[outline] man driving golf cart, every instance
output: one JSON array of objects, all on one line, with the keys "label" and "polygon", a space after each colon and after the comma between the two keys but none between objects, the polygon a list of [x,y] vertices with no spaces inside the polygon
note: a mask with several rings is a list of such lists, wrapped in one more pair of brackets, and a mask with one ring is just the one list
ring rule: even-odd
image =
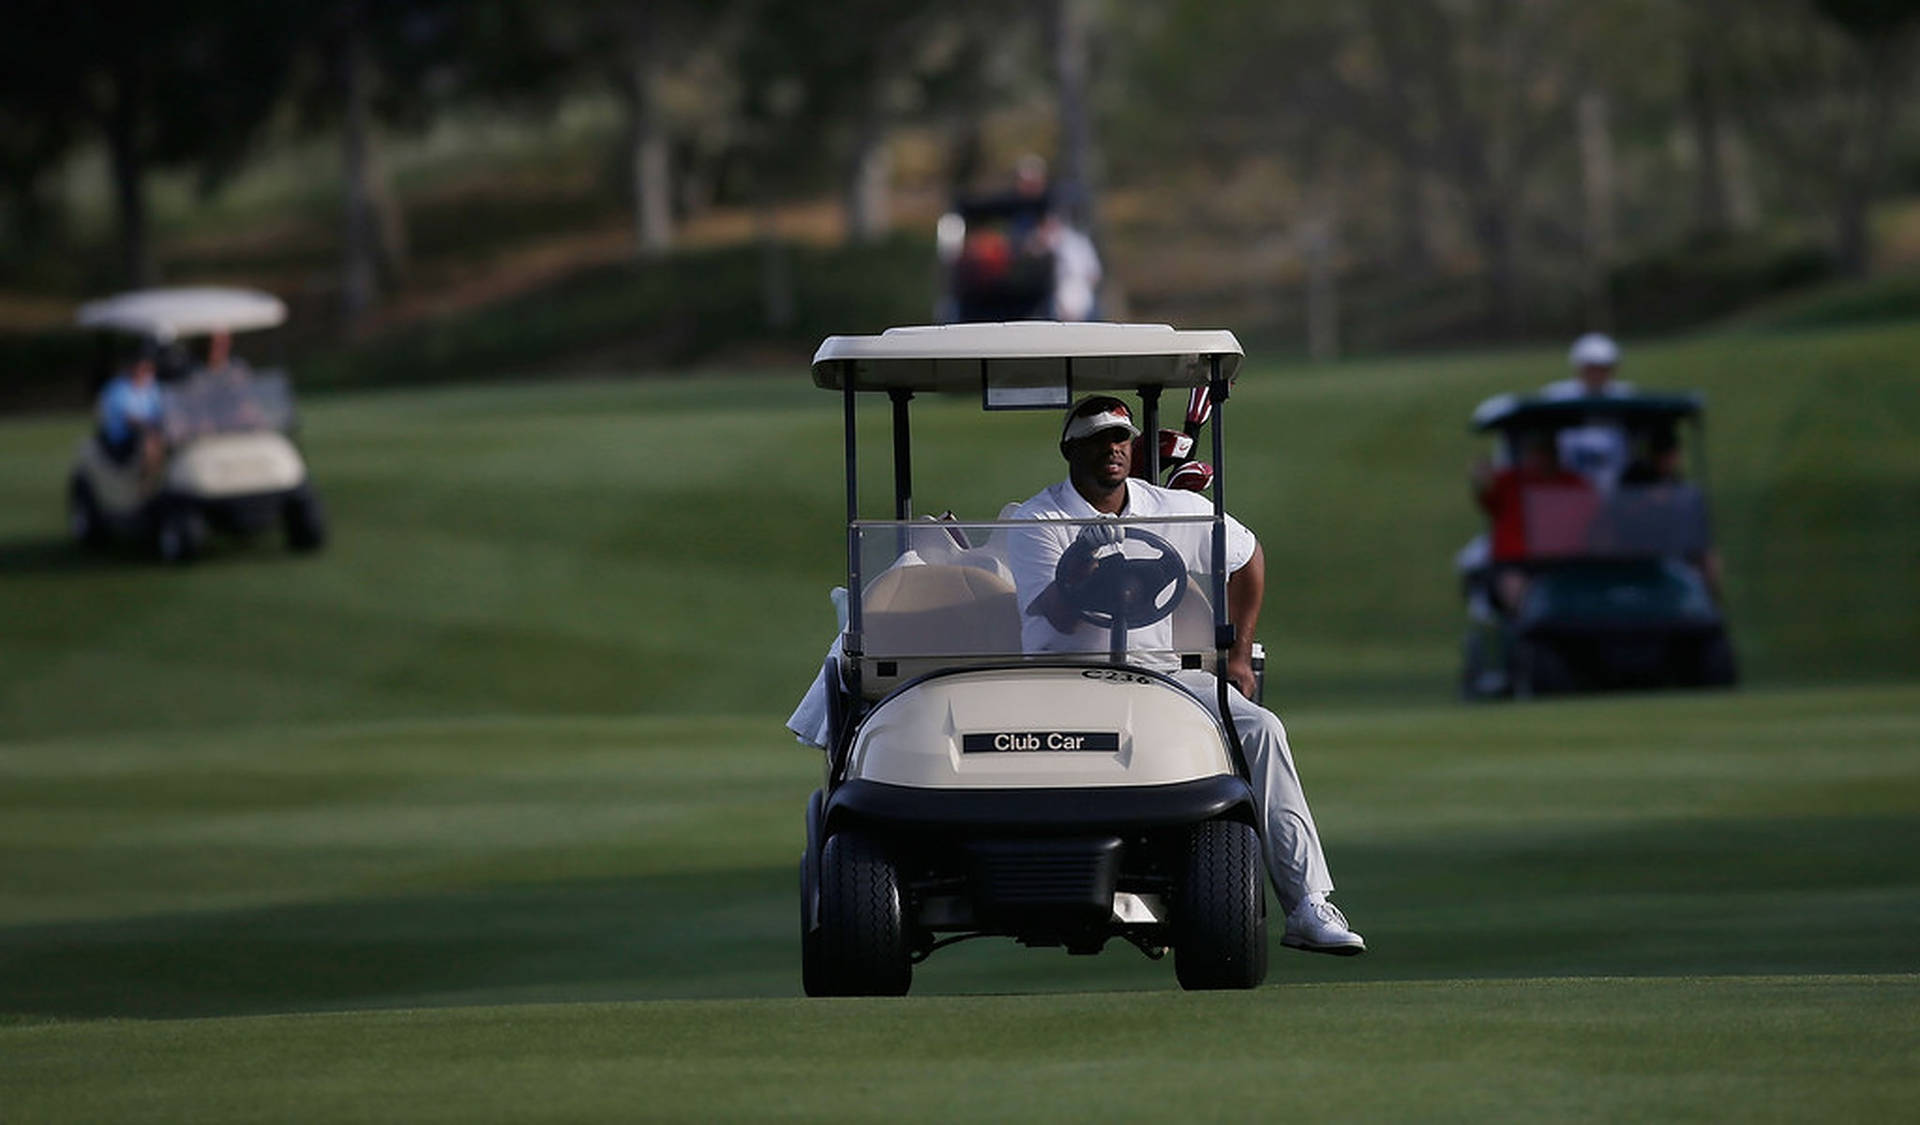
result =
[{"label": "man driving golf cart", "polygon": [[[809,802],[802,880],[802,971],[808,994],[905,993],[913,964],[950,942],[994,934],[1090,954],[1118,936],[1156,957],[1171,949],[1184,988],[1254,987],[1266,975],[1262,856],[1289,915],[1284,944],[1323,952],[1358,953],[1366,946],[1324,898],[1333,888],[1279,720],[1250,701],[1249,649],[1264,582],[1257,540],[1219,506],[1219,472],[1212,499],[1131,478],[1132,407],[1109,391],[1139,394],[1147,431],[1156,429],[1160,392],[1206,386],[1223,402],[1242,353],[1230,332],[1178,332],[1166,326],[1040,323],[895,329],[876,337],[829,337],[814,359],[815,383],[844,395],[848,460],[849,578],[844,632],[790,727],[828,751],[825,783]],[[1067,409],[1058,441],[1069,476],[996,519],[929,522],[912,518],[910,403],[919,393],[970,395],[989,410]],[[856,399],[861,393],[884,393],[893,407],[895,504],[891,521],[858,516]],[[1213,465],[1219,470],[1224,448],[1219,410],[1212,419]]]},{"label": "man driving golf cart", "polygon": [[[72,535],[83,546],[100,546],[118,540],[148,543],[164,561],[183,562],[197,556],[213,528],[243,534],[279,525],[291,549],[310,552],[324,544],[325,526],[319,503],[308,480],[305,462],[291,438],[294,422],[291,392],[283,372],[256,372],[231,353],[231,333],[273,327],[285,321],[285,304],[267,293],[224,288],[176,288],[135,291],[82,306],[77,323],[137,343],[138,359],[102,389],[97,430],[79,445],[66,493]],[[186,345],[205,338],[204,362],[195,363]]]}]

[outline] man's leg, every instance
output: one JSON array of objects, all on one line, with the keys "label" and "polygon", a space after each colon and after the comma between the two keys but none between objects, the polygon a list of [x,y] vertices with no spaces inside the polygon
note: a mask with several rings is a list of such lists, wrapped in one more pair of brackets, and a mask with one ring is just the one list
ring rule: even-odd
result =
[{"label": "man's leg", "polygon": [[1262,821],[1267,868],[1284,909],[1291,914],[1307,896],[1331,894],[1334,888],[1318,833],[1291,754],[1284,727],[1276,715],[1241,696],[1237,691],[1229,691],[1232,712],[1252,776],[1252,785]]},{"label": "man's leg", "polygon": [[1262,826],[1262,836],[1269,873],[1285,912],[1284,945],[1316,952],[1349,955],[1365,952],[1365,942],[1326,898],[1334,888],[1315,824],[1287,742],[1285,728],[1276,715],[1244,698],[1236,691],[1228,691],[1231,712],[1247,760]]}]

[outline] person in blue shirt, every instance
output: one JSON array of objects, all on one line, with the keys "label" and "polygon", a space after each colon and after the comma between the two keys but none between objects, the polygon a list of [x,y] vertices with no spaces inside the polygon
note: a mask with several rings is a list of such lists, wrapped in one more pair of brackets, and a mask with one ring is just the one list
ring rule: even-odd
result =
[{"label": "person in blue shirt", "polygon": [[151,349],[143,349],[127,366],[109,380],[101,390],[98,401],[98,417],[102,445],[113,460],[123,465],[137,459],[144,472],[157,467],[163,453],[160,425],[162,406],[160,390],[156,376],[156,363]]}]

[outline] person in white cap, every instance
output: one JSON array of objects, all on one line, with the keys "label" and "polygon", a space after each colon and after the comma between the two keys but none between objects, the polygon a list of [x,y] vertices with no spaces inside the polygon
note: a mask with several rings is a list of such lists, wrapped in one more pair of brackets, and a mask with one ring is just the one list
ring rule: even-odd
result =
[{"label": "person in white cap", "polygon": [[[1224,673],[1234,689],[1227,694],[1252,776],[1268,872],[1286,914],[1284,946],[1346,956],[1365,952],[1365,941],[1326,897],[1335,889],[1280,719],[1251,700],[1256,688],[1250,656],[1264,590],[1264,554],[1255,536],[1229,515],[1226,534],[1228,614],[1237,631]],[[1070,408],[1063,425],[1059,448],[1068,465],[1068,478],[1040,492],[1007,516],[1014,520],[1089,520],[1104,516],[1144,517],[1212,514],[1212,502],[1194,492],[1163,488],[1131,476],[1133,441],[1141,433],[1122,399],[1091,395]],[[1008,556],[1022,610],[1022,647],[1029,652],[1085,652],[1106,650],[1107,634],[1083,622],[1054,584],[1056,564],[1078,534],[1073,527],[1008,535]],[[1170,525],[1162,534],[1186,557],[1210,556],[1211,524]],[[1167,670],[1204,700],[1217,698],[1217,681],[1208,672]],[[1167,629],[1167,644],[1144,646],[1171,649],[1170,621],[1142,629]]]},{"label": "person in white cap", "polygon": [[1540,392],[1544,397],[1558,398],[1594,397],[1633,394],[1635,389],[1632,384],[1616,377],[1621,357],[1619,346],[1611,337],[1598,332],[1584,334],[1575,340],[1569,351],[1569,362],[1574,372],[1574,376],[1548,383]]},{"label": "person in white cap", "polygon": [[[1561,464],[1585,477],[1597,490],[1611,492],[1628,463],[1630,453],[1626,431],[1615,421],[1598,419],[1558,431],[1557,453]],[[1632,383],[1617,378],[1621,350],[1609,336],[1599,333],[1588,333],[1575,340],[1568,354],[1575,376],[1547,384],[1540,393],[1545,398],[1564,399],[1627,396],[1637,392]]]}]

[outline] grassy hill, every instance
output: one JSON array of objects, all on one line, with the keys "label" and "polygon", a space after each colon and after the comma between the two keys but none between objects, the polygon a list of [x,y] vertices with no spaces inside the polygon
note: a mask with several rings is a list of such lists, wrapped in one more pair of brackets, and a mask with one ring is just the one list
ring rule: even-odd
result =
[{"label": "grassy hill", "polygon": [[[336,547],[317,560],[285,560],[275,550],[229,551],[185,572],[75,557],[61,541],[61,478],[79,419],[11,420],[0,456],[0,554],[10,628],[0,643],[0,730],[26,734],[153,724],[473,714],[774,713],[807,682],[832,626],[825,590],[841,578],[839,404],[795,372],[380,393],[311,399],[304,418],[314,472],[339,528]],[[1462,473],[1477,449],[1464,420],[1482,396],[1555,375],[1557,356],[1521,352],[1294,370],[1253,364],[1232,404],[1232,508],[1264,537],[1272,591],[1261,629],[1282,701],[1348,697],[1439,700],[1448,693],[1461,619],[1450,555],[1476,528]],[[1708,395],[1710,468],[1736,642],[1758,681],[1909,680],[1920,667],[1920,604],[1911,596],[1920,543],[1919,325],[1774,337],[1700,339],[1630,352],[1628,373],[1644,385],[1698,387]],[[967,402],[919,402],[917,494],[922,508],[985,516],[1061,474],[1051,418],[1031,414],[986,419]],[[884,457],[868,457],[873,511],[885,505]],[[884,450],[884,409],[872,410],[869,449]]]},{"label": "grassy hill", "polygon": [[[825,647],[842,557],[838,403],[798,371],[328,394],[307,402],[304,437],[338,537],[324,555],[294,559],[268,543],[224,549],[190,570],[75,555],[61,540],[60,484],[80,416],[0,420],[0,1100],[9,1121],[235,1119],[1161,1116],[1172,1101],[1223,1119],[1309,1107],[1367,1118],[1855,1119],[1900,1113],[1918,1097],[1920,878],[1910,843],[1920,822],[1920,442],[1920,323],[1694,340],[1629,351],[1631,378],[1708,393],[1713,490],[1746,686],[1737,692],[1467,708],[1450,700],[1460,613],[1449,560],[1474,526],[1463,483],[1467,413],[1482,396],[1558,375],[1557,354],[1519,352],[1295,370],[1254,360],[1231,404],[1232,505],[1267,544],[1269,698],[1287,719],[1347,909],[1374,949],[1358,961],[1277,953],[1267,989],[1223,997],[1176,994],[1170,969],[1121,946],[1091,960],[982,942],[937,953],[907,1001],[800,1002],[792,907],[802,805],[820,766],[779,728]],[[916,402],[919,504],[982,515],[1059,475],[1054,418]],[[883,410],[873,410],[867,494],[883,505]]]}]

